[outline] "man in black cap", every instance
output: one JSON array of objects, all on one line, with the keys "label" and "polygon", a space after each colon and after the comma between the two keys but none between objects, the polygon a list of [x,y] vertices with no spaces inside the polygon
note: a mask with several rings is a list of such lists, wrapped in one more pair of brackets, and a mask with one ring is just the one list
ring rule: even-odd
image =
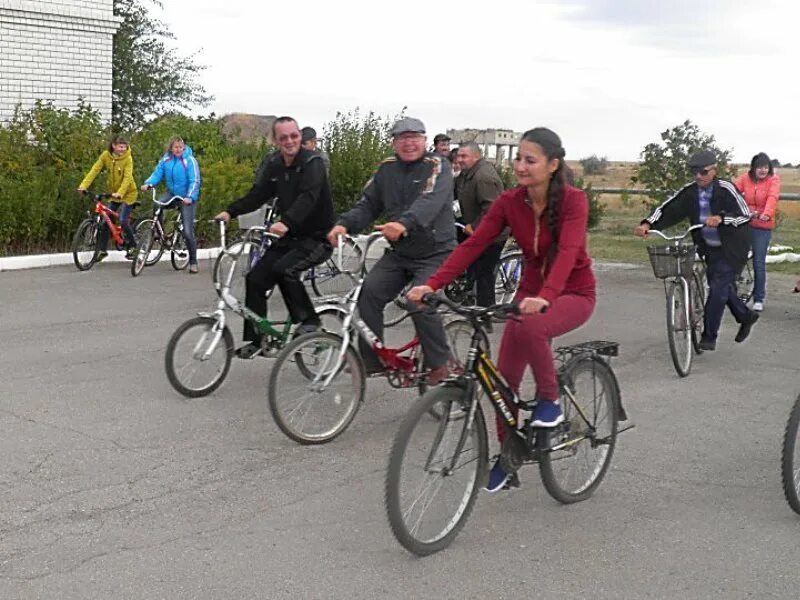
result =
[{"label": "man in black cap", "polygon": [[445,134],[439,133],[434,137],[433,142],[434,146],[433,148],[433,152],[442,156],[449,159],[450,155],[450,144],[451,138]]},{"label": "man in black cap", "polygon": [[726,304],[740,326],[735,338],[735,342],[743,342],[748,336],[753,325],[759,319],[759,314],[749,309],[737,295],[736,280],[747,259],[751,244],[750,215],[746,202],[731,182],[717,178],[716,158],[712,151],[703,150],[693,154],[687,164],[694,177],[694,182],[688,184],[654,210],[652,214],[635,228],[634,235],[644,237],[651,228],[661,230],[688,219],[691,224],[705,224],[703,228],[693,231],[692,236],[700,254],[706,263],[709,291],[704,313],[704,330],[699,345],[700,350],[715,350],[718,333]]},{"label": "man in black cap", "polygon": [[[338,235],[360,232],[381,216],[387,221],[376,227],[389,242],[390,248],[368,273],[358,303],[361,318],[380,339],[383,335],[383,312],[385,305],[395,298],[409,282],[419,286],[434,272],[456,245],[453,209],[453,177],[449,162],[437,154],[426,152],[425,126],[418,118],[404,117],[396,122],[391,131],[395,155],[383,161],[366,185],[358,202],[351,210],[341,216],[327,237],[334,247],[338,242]],[[450,352],[440,316],[434,312],[423,310],[412,315],[423,349],[430,385],[436,384],[446,376]],[[359,340],[361,351],[368,373],[382,371],[381,365],[369,345]]]},{"label": "man in black cap", "polygon": [[328,175],[330,171],[330,160],[328,154],[318,146],[317,134],[314,128],[306,126],[301,129],[301,144],[304,149],[317,153],[323,160]]}]

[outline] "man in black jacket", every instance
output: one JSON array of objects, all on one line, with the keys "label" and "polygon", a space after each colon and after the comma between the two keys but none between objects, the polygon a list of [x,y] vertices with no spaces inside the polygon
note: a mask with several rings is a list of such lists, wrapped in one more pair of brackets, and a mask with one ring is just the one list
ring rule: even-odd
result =
[{"label": "man in black jacket", "polygon": [[652,214],[635,228],[634,234],[643,238],[651,228],[661,230],[688,218],[692,225],[701,223],[706,226],[691,233],[700,254],[706,263],[709,292],[705,307],[704,330],[699,345],[701,350],[715,350],[718,333],[726,304],[740,326],[734,341],[742,342],[747,338],[753,325],[759,317],[758,313],[749,309],[737,295],[736,280],[747,259],[751,244],[750,213],[745,201],[731,182],[717,178],[716,159],[712,151],[704,150],[695,153],[689,160],[688,165],[695,178],[694,182],[687,185],[655,209]]},{"label": "man in black jacket", "polygon": [[[277,207],[281,220],[271,225],[269,231],[281,238],[270,246],[263,257],[249,272],[246,279],[246,306],[258,315],[267,315],[266,292],[278,284],[293,322],[301,324],[296,333],[301,334],[318,329],[320,322],[300,276],[305,270],[326,260],[333,253],[325,237],[334,223],[334,209],[325,167],[320,154],[301,148],[301,133],[296,121],[290,117],[279,117],[272,125],[273,140],[278,149],[264,161],[264,166],[250,191],[214,218],[228,221],[233,217],[253,211],[277,196]],[[260,336],[249,320],[245,319],[244,338],[248,343],[237,350],[237,357],[252,358],[261,351]]]},{"label": "man in black jacket", "polygon": [[[392,128],[394,156],[383,161],[367,184],[357,205],[342,216],[328,234],[329,243],[336,245],[338,235],[360,232],[382,215],[389,221],[375,228],[384,234],[391,247],[369,272],[360,296],[358,307],[363,321],[381,340],[383,335],[383,312],[385,305],[397,296],[410,281],[419,286],[434,272],[455,246],[455,225],[452,207],[453,195],[453,177],[449,162],[437,154],[426,152],[425,127],[419,119],[406,117],[397,121]],[[427,379],[430,385],[436,384],[447,375],[447,364],[450,353],[441,318],[434,312],[422,310],[412,315],[424,352],[426,367],[430,369]],[[380,372],[381,366],[368,344],[358,340],[368,372]]]}]

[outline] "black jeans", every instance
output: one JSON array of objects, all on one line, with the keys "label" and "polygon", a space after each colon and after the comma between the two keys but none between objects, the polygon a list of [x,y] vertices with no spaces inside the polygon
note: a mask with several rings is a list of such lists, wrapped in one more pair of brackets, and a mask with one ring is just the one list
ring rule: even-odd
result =
[{"label": "black jeans", "polygon": [[[304,271],[322,262],[332,255],[332,249],[327,243],[307,238],[283,238],[270,247],[256,265],[251,269],[246,278],[246,306],[257,314],[267,316],[267,302],[265,294],[277,284],[281,292],[292,322],[319,324],[319,320],[301,278]],[[245,341],[257,342],[261,337],[251,322],[245,319],[243,337]]]},{"label": "black jeans", "polygon": [[737,295],[736,282],[738,271],[725,258],[721,249],[712,249],[706,254],[707,272],[709,291],[705,307],[703,338],[712,341],[716,341],[726,305],[730,310],[736,321],[740,324],[751,318],[751,311]]}]

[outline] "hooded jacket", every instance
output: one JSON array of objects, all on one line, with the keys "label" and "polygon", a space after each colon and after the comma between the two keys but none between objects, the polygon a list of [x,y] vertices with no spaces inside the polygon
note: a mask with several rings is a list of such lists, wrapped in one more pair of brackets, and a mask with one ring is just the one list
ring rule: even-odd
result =
[{"label": "hooded jacket", "polygon": [[747,172],[735,180],[736,187],[742,194],[751,212],[756,212],[760,215],[766,215],[770,217],[766,222],[756,218],[752,219],[750,223],[753,228],[773,230],[775,225],[775,214],[780,192],[780,178],[776,175],[772,175],[754,183]]},{"label": "hooded jacket", "polygon": [[155,186],[165,179],[169,194],[191,199],[193,203],[197,203],[199,199],[201,180],[198,162],[193,155],[192,149],[187,145],[181,157],[176,157],[170,152],[165,153],[160,160],[150,177],[145,181],[145,185]]},{"label": "hooded jacket", "polygon": [[88,189],[99,174],[105,168],[107,172],[107,193],[118,193],[121,197],[121,201],[127,204],[133,204],[137,197],[137,188],[133,176],[133,161],[130,146],[124,153],[117,157],[107,150],[103,152],[79,185],[80,189]]}]

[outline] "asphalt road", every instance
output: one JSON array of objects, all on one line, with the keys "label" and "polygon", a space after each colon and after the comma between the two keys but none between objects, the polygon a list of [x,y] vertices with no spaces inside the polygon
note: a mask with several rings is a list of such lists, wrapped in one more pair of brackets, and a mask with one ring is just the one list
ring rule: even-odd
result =
[{"label": "asphalt road", "polygon": [[70,267],[0,272],[0,599],[282,598],[797,598],[800,521],[783,499],[779,471],[781,438],[790,407],[799,390],[800,299],[788,293],[794,277],[772,275],[767,308],[746,344],[734,344],[735,324],[727,317],[717,351],[699,357],[689,378],[678,379],[670,363],[665,335],[663,290],[647,269],[598,269],[601,296],[591,323],[559,342],[609,338],[621,342],[621,356],[614,361],[626,407],[637,427],[620,437],[611,470],[593,498],[577,505],[561,506],[546,494],[533,467],[522,471],[522,489],[490,496],[482,493],[468,524],[448,550],[422,560],[404,552],[390,533],[383,506],[383,480],[394,429],[415,396],[370,379],[366,402],[349,430],[331,445],[302,448],[283,436],[269,417],[264,383],[272,361],[235,362],[227,382],[211,397],[190,402],[173,391],[164,375],[163,352],[171,331],[197,311],[209,308],[214,297],[207,263],[198,277],[175,272],[165,263],[132,280],[125,264],[102,264],[83,274]]}]

